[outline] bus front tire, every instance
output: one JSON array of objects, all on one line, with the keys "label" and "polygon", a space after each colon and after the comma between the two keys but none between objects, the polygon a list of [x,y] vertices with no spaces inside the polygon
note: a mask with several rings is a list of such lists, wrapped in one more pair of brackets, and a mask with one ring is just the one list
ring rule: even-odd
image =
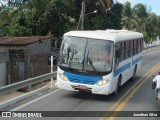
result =
[{"label": "bus front tire", "polygon": [[114,92],[114,96],[115,95],[118,93],[120,86],[121,82],[121,78],[123,77],[119,76],[117,84],[116,89]]}]

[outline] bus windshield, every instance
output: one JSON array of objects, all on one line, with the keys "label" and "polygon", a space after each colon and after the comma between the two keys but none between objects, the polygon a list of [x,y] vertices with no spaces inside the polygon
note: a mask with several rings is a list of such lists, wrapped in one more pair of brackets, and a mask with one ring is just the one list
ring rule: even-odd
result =
[{"label": "bus windshield", "polygon": [[76,72],[80,73],[84,73],[84,71],[87,75],[91,74],[94,75],[98,75],[103,74],[110,73],[112,69],[113,55],[113,43],[112,41],[102,40],[90,39],[77,37],[65,36],[63,40],[60,52],[60,59],[59,66],[62,70]]}]

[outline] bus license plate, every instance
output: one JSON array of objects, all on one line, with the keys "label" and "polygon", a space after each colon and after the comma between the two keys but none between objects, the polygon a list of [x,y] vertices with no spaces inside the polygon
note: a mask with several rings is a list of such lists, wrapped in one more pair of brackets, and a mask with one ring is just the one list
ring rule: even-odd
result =
[{"label": "bus license plate", "polygon": [[82,89],[86,89],[87,87],[83,85],[79,85],[75,88]]}]

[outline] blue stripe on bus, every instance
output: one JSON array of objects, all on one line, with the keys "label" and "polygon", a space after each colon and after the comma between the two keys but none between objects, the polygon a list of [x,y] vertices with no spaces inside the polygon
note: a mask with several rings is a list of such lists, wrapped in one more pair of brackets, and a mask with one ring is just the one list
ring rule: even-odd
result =
[{"label": "blue stripe on bus", "polygon": [[68,79],[69,81],[75,83],[88,84],[92,85],[96,84],[99,80],[102,80],[102,76],[94,76],[96,77],[92,76],[86,76],[74,74],[66,72],[64,72],[64,74]]},{"label": "blue stripe on bus", "polygon": [[114,71],[114,77],[120,74],[127,69],[131,67],[131,63],[127,63],[129,64],[126,64],[123,66],[119,68]]},{"label": "blue stripe on bus", "polygon": [[[120,74],[126,70],[127,69],[131,67],[131,63],[127,63],[129,64],[126,64],[119,68],[114,71],[114,77]],[[139,57],[134,60],[133,59],[132,66],[136,64],[142,60],[142,56]]]},{"label": "blue stripe on bus", "polygon": [[142,60],[142,56],[139,57],[134,60],[133,59],[132,65],[134,65],[138,63],[138,62]]}]

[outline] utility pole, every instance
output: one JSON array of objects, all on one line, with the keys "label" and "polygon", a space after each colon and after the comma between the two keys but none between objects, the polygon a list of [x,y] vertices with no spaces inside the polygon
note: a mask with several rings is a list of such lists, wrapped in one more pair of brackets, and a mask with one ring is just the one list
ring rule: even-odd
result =
[{"label": "utility pole", "polygon": [[81,11],[78,24],[77,29],[77,30],[81,29],[79,30],[84,30],[84,23],[85,9],[85,0],[83,0],[82,3]]},{"label": "utility pole", "polygon": [[82,6],[80,15],[79,20],[77,27],[77,30],[81,29],[79,30],[84,30],[84,23],[85,19],[84,21],[85,17],[86,16],[93,13],[97,13],[97,10],[94,10],[94,11],[87,14],[85,14],[85,0],[82,1]]},{"label": "utility pole", "polygon": [[85,4],[84,0],[82,1],[82,5],[81,16],[81,30],[84,30],[84,22],[85,10]]}]

